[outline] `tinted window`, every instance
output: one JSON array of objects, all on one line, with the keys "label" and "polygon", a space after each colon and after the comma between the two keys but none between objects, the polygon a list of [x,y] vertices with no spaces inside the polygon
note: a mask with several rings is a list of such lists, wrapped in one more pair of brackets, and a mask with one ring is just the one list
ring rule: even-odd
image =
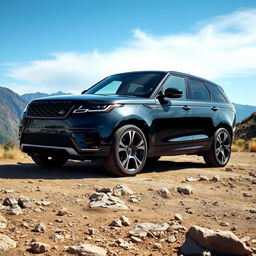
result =
[{"label": "tinted window", "polygon": [[162,93],[164,93],[167,88],[174,88],[182,91],[182,97],[175,99],[176,100],[186,100],[186,90],[185,79],[181,77],[175,76],[171,76],[169,77],[168,77],[164,84],[162,88]]},{"label": "tinted window", "polygon": [[224,97],[226,101],[226,102],[230,103],[230,102],[222,87],[218,86],[216,86],[219,91],[221,92]]},{"label": "tinted window", "polygon": [[91,88],[85,93],[90,94],[101,94],[106,95],[110,94],[123,95],[129,95],[145,97],[149,97],[152,93],[156,87],[164,77],[165,73],[150,72],[144,73],[137,72],[135,73],[127,73],[115,75],[108,77],[101,81]]},{"label": "tinted window", "polygon": [[191,79],[189,79],[189,82],[191,94],[191,99],[201,101],[210,101],[210,94],[204,83],[197,80]]},{"label": "tinted window", "polygon": [[224,96],[223,96],[221,92],[214,84],[208,83],[207,84],[207,85],[211,92],[213,96],[213,100],[217,102],[226,103],[227,103],[227,101]]}]

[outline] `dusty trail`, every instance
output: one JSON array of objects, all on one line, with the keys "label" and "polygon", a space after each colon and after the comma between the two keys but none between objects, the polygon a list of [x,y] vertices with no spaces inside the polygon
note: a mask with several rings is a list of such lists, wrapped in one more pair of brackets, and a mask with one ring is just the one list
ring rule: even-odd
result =
[{"label": "dusty trail", "polygon": [[[128,233],[138,222],[171,222],[176,213],[181,214],[183,218],[182,225],[188,228],[194,224],[210,228],[218,228],[224,230],[232,230],[240,238],[249,236],[248,244],[252,247],[256,247],[251,241],[256,238],[256,213],[251,213],[250,209],[256,209],[256,191],[254,182],[256,178],[256,153],[233,153],[231,160],[227,168],[206,168],[201,157],[193,156],[185,156],[163,157],[155,165],[146,166],[145,171],[135,177],[119,178],[107,175],[100,164],[89,162],[70,162],[62,168],[54,169],[43,169],[36,166],[27,158],[19,164],[13,160],[0,160],[0,204],[7,196],[14,195],[18,198],[22,195],[38,201],[43,200],[52,202],[47,206],[32,205],[34,207],[24,209],[21,215],[9,215],[6,209],[0,210],[0,214],[8,220],[7,228],[0,229],[0,233],[5,234],[18,242],[17,247],[0,255],[33,255],[29,250],[32,238],[54,246],[50,251],[42,255],[72,255],[67,252],[65,247],[83,242],[94,244],[108,249],[110,255],[177,255],[176,250],[184,241],[184,232],[178,232],[177,241],[172,243],[166,241],[166,237],[154,238],[147,238],[139,243],[134,243],[134,249],[125,250],[115,244],[119,237],[129,242]],[[131,188],[140,200],[136,203],[130,202],[130,195],[120,197],[128,207],[128,210],[93,208],[88,208],[89,198],[99,186],[112,188],[118,184],[125,184]],[[130,219],[130,226],[125,226],[113,229],[108,225],[114,220],[124,215]],[[177,192],[176,187],[186,185],[192,186],[193,193],[189,195],[183,195]],[[44,233],[33,232],[34,225],[42,221],[47,226]],[[162,188],[168,188],[171,194],[169,198],[165,198],[157,192]],[[64,242],[54,242],[52,236],[57,233],[64,235]],[[220,181],[199,181],[199,176],[206,176],[210,179],[214,177]],[[68,215],[60,216],[56,215],[63,206],[67,208]],[[93,235],[87,235],[89,227],[97,229],[100,233]],[[161,243],[161,249],[154,249],[154,243]],[[185,180],[190,177],[196,178],[196,181],[189,182]]]}]

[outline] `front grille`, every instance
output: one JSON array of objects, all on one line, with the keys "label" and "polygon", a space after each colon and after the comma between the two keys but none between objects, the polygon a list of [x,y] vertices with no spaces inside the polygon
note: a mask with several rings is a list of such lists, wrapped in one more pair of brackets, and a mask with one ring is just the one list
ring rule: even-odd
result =
[{"label": "front grille", "polygon": [[27,116],[30,117],[49,118],[63,118],[67,116],[67,115],[73,107],[74,104],[73,103],[57,101],[56,102],[50,101],[39,101],[34,103],[32,102],[29,106],[27,112]]}]

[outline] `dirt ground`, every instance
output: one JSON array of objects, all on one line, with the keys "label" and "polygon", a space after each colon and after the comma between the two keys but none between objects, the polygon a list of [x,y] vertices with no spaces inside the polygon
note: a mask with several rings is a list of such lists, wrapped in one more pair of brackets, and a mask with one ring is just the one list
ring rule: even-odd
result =
[{"label": "dirt ground", "polygon": [[[22,214],[15,216],[7,214],[6,210],[0,210],[0,214],[7,218],[8,222],[7,228],[0,231],[18,242],[17,248],[1,254],[14,256],[27,255],[32,255],[29,249],[32,238],[51,245],[53,249],[41,255],[71,255],[66,251],[68,246],[83,243],[89,243],[107,248],[109,255],[178,255],[178,249],[184,241],[185,233],[178,233],[176,242],[172,243],[165,242],[165,238],[147,238],[140,243],[134,245],[134,249],[126,250],[115,245],[115,241],[120,238],[129,241],[128,233],[137,223],[148,222],[156,222],[160,223],[172,221],[174,214],[179,213],[183,218],[182,224],[188,229],[192,225],[199,225],[204,227],[225,230],[232,230],[240,238],[247,236],[249,246],[256,247],[251,241],[256,238],[256,213],[251,213],[249,209],[256,209],[256,192],[254,183],[256,175],[256,153],[233,153],[227,168],[207,168],[201,157],[193,156],[183,156],[163,157],[153,165],[145,167],[143,172],[135,177],[121,178],[114,177],[105,173],[101,165],[89,161],[85,162],[70,161],[63,168],[51,169],[38,168],[28,157],[19,163],[13,160],[0,160],[0,204],[6,196],[15,195],[18,199],[21,195],[37,200],[44,200],[51,201],[51,205],[43,207],[35,206],[30,209],[24,209]],[[128,210],[103,209],[99,208],[89,209],[88,204],[90,195],[94,193],[97,186],[112,188],[118,184],[125,184],[141,197],[140,201],[136,203],[129,202],[129,196],[123,196],[122,199],[128,207]],[[112,221],[121,216],[127,216],[131,222],[130,226],[114,229],[108,226]],[[181,185],[190,185],[194,193],[190,195],[183,195],[177,192],[176,188]],[[34,225],[42,221],[46,226],[46,231],[42,233],[32,232]],[[198,181],[200,175],[206,176],[210,179],[214,176],[218,175],[221,180],[217,182],[209,181]],[[65,236],[64,242],[54,242],[51,237],[57,232]],[[157,191],[162,188],[168,188],[171,194],[169,198],[162,197]],[[64,207],[68,208],[68,214],[63,216],[57,216],[58,210]],[[89,227],[97,228],[98,234],[91,236],[87,234]],[[162,249],[154,249],[154,242],[161,243]],[[184,181],[189,177],[194,177],[198,180],[191,182]]]}]

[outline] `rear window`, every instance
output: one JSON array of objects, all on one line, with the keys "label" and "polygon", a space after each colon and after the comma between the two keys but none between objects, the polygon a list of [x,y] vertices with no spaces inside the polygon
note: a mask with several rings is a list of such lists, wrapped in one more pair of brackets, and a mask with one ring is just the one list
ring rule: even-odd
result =
[{"label": "rear window", "polygon": [[210,98],[210,94],[207,88],[203,82],[189,78],[189,85],[191,93],[191,98],[192,100],[203,101],[210,101],[211,97]]},{"label": "rear window", "polygon": [[[226,103],[228,102],[223,94],[224,93],[223,89],[221,87],[217,87],[217,86],[211,83],[207,82],[207,85],[211,92],[213,97],[213,100],[216,102],[222,103]],[[223,91],[223,93],[221,92]]]}]

